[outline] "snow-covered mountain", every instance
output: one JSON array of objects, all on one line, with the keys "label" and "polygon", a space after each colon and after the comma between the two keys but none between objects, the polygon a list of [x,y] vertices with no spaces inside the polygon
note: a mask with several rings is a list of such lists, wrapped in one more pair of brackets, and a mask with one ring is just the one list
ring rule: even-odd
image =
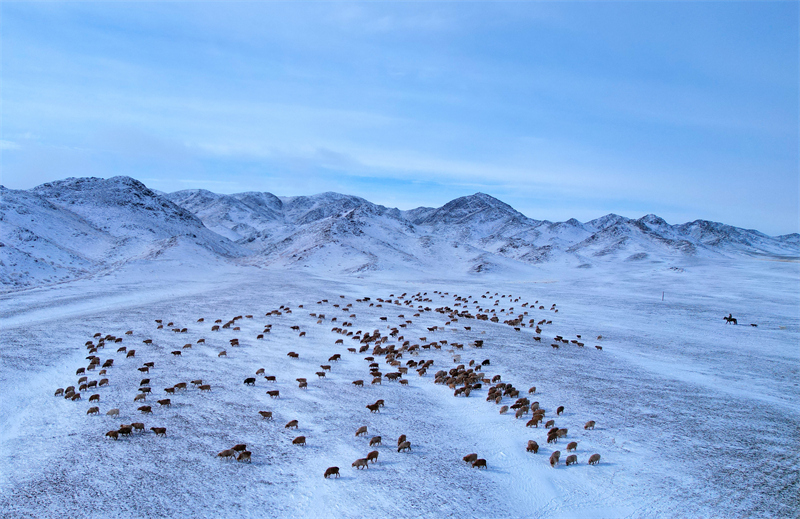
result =
[{"label": "snow-covered mountain", "polygon": [[483,193],[458,198],[438,208],[421,208],[405,211],[374,204],[362,198],[330,192],[309,196],[281,197],[268,193],[250,192],[224,195],[198,189],[158,194],[130,177],[107,178],[68,178],[21,192],[0,187],[0,244],[2,267],[0,282],[8,286],[29,286],[86,276],[137,260],[196,257],[200,261],[236,261],[254,265],[275,265],[347,273],[375,270],[423,271],[447,269],[452,272],[510,271],[552,261],[583,267],[610,261],[667,261],[689,256],[710,257],[761,256],[800,257],[800,234],[771,237],[759,232],[702,220],[672,226],[652,213],[636,220],[612,214],[584,223],[571,219],[563,223],[530,219],[501,201]]}]

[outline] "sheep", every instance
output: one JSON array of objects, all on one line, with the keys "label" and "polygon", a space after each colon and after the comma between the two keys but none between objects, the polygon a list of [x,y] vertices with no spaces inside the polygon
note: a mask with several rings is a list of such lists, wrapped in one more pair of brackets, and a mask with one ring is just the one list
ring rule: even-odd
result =
[{"label": "sheep", "polygon": [[324,474],[324,478],[329,478],[330,476],[334,476],[337,478],[340,476],[339,471],[339,467],[334,466],[326,469]]},{"label": "sheep", "polygon": [[227,357],[227,352],[228,351],[224,350],[220,352],[219,351],[218,357]]},{"label": "sheep", "polygon": [[125,424],[121,425],[117,432],[121,435],[125,436],[129,436],[131,434],[132,430],[132,426],[130,425],[123,425]]},{"label": "sheep", "polygon": [[298,436],[292,440],[292,444],[295,445],[300,445],[305,446],[306,444],[306,437],[304,436]]},{"label": "sheep", "polygon": [[100,395],[98,394],[94,394],[90,396],[89,401],[89,402],[98,401],[100,400]]},{"label": "sheep", "polygon": [[564,411],[564,406],[559,406],[556,411],[557,416],[560,416]]},{"label": "sheep", "polygon": [[144,378],[146,379],[141,379],[140,384],[140,386],[144,386],[149,384],[150,383],[150,379],[148,378]]},{"label": "sheep", "polygon": [[566,428],[561,428],[556,431],[556,433],[557,437],[562,438],[566,436],[568,431],[568,429]]},{"label": "sheep", "polygon": [[367,434],[367,426],[362,426],[358,428],[355,434],[356,437]]},{"label": "sheep", "polygon": [[257,380],[253,377],[247,377],[249,378],[245,378],[244,383],[246,385],[254,386],[256,381]]},{"label": "sheep", "polygon": [[369,446],[380,445],[381,445],[382,441],[382,437],[380,436],[374,436],[374,437],[370,439]]},{"label": "sheep", "polygon": [[130,424],[131,427],[136,430],[142,432],[144,431],[144,424],[140,422],[135,422]]},{"label": "sheep", "polygon": [[554,420],[551,419],[546,422],[544,427],[548,429],[549,429],[554,426]]},{"label": "sheep", "polygon": [[128,352],[127,350],[126,358],[131,358],[135,357],[136,350],[129,350]]},{"label": "sheep", "polygon": [[191,383],[195,386],[203,385],[201,384],[203,383],[202,379],[195,379],[197,380],[192,380]]},{"label": "sheep", "polygon": [[163,407],[170,407],[171,405],[171,400],[169,399],[163,399],[157,401],[158,404]]},{"label": "sheep", "polygon": [[99,414],[99,408],[97,407],[92,407],[88,409],[86,414],[88,415],[92,415],[92,414],[96,415]]},{"label": "sheep", "polygon": [[173,387],[169,387],[171,388],[164,388],[164,391],[169,394],[174,394],[175,392],[175,388]]},{"label": "sheep", "polygon": [[236,459],[237,462],[251,462],[251,452],[245,450],[240,453]]},{"label": "sheep", "polygon": [[552,453],[549,460],[551,467],[555,467],[558,464],[560,456],[560,451],[557,450]]},{"label": "sheep", "polygon": [[472,462],[472,468],[478,468],[482,467],[484,468],[488,468],[485,459],[480,458]]},{"label": "sheep", "polygon": [[504,414],[508,411],[509,407],[510,406],[505,405],[503,406],[502,406],[500,410],[500,414]]},{"label": "sheep", "polygon": [[353,462],[351,466],[356,468],[357,470],[361,468],[368,468],[368,460],[365,458],[360,458]]},{"label": "sheep", "polygon": [[377,462],[378,457],[380,453],[376,450],[368,453],[367,457],[367,461]]},{"label": "sheep", "polygon": [[109,431],[104,435],[107,437],[117,440],[119,435],[117,431],[115,430],[111,430],[113,431]]},{"label": "sheep", "polygon": [[144,414],[148,414],[152,413],[151,406],[140,406],[140,407],[136,409],[138,410]]},{"label": "sheep", "polygon": [[96,388],[97,386],[97,381],[93,380],[87,382],[87,389],[92,388]]},{"label": "sheep", "polygon": [[567,467],[568,466],[572,464],[578,464],[577,455],[573,454],[568,456],[567,457],[565,461]]},{"label": "sheep", "polygon": [[538,443],[533,440],[529,440],[527,444],[527,448],[526,450],[527,452],[531,452],[531,450],[534,454],[538,453],[538,449],[539,449]]},{"label": "sheep", "polygon": [[235,456],[235,451],[232,449],[226,449],[220,452],[219,452],[217,456],[222,458],[225,459],[234,458]]},{"label": "sheep", "polygon": [[108,385],[109,383],[109,379],[105,378],[104,378],[100,380],[98,384],[98,387],[102,387]]},{"label": "sheep", "polygon": [[462,460],[467,463],[470,464],[477,460],[479,456],[475,453],[471,453],[463,457]]},{"label": "sheep", "polygon": [[373,385],[375,384],[382,385],[382,378],[381,376],[378,376],[374,377],[371,383]]},{"label": "sheep", "polygon": [[119,416],[119,409],[117,408],[113,408],[115,409],[111,409],[105,414],[108,416]]},{"label": "sheep", "polygon": [[370,410],[372,414],[373,413],[378,413],[380,412],[379,409],[380,406],[376,404],[372,404],[370,405],[366,405],[366,408]]},{"label": "sheep", "polygon": [[397,441],[398,446],[402,443],[406,441],[406,436],[405,434],[401,434]]},{"label": "sheep", "polygon": [[570,442],[567,446],[567,452],[576,451],[578,444],[577,442],[573,441],[574,442]]},{"label": "sheep", "polygon": [[273,419],[271,411],[259,411],[259,413],[262,417],[262,418],[267,420],[271,420]]},{"label": "sheep", "polygon": [[591,455],[588,461],[588,464],[593,465],[595,465],[599,463],[600,459],[601,458],[599,454],[595,453],[596,454]]},{"label": "sheep", "polygon": [[55,391],[55,395],[53,396],[63,396],[64,394],[64,390],[63,388],[59,388]]},{"label": "sheep", "polygon": [[326,375],[324,371],[319,371],[321,372],[316,372],[316,375],[320,378],[324,378]]},{"label": "sheep", "polygon": [[255,373],[255,375],[264,375],[265,373],[265,369],[263,368],[259,368]]},{"label": "sheep", "polygon": [[306,381],[300,381],[298,387],[301,389],[306,389],[308,385]]},{"label": "sheep", "polygon": [[410,445],[411,445],[409,441],[403,441],[398,447],[398,448],[397,452],[406,451],[410,451]]},{"label": "sheep", "polygon": [[156,436],[166,436],[166,428],[162,427],[151,427],[150,429],[154,432]]},{"label": "sheep", "polygon": [[138,390],[142,393],[147,394],[151,393],[151,390],[153,390],[149,387],[140,387]]},{"label": "sheep", "polygon": [[528,391],[529,394],[532,394],[536,392],[536,387],[534,386],[532,386]]},{"label": "sheep", "polygon": [[362,381],[364,380],[356,380],[352,382],[353,385],[357,387],[363,387],[364,382]]},{"label": "sheep", "polygon": [[134,402],[142,401],[146,401],[146,394],[142,393],[138,394],[134,397]]},{"label": "sheep", "polygon": [[594,429],[595,425],[595,421],[591,420],[585,423],[584,428],[585,430]]},{"label": "sheep", "polygon": [[203,384],[205,385],[200,385],[199,388],[200,391],[209,391],[211,390],[211,386],[207,384]]},{"label": "sheep", "polygon": [[293,428],[297,429],[299,425],[298,422],[298,420],[294,419],[296,420],[292,420],[285,425],[285,428]]}]

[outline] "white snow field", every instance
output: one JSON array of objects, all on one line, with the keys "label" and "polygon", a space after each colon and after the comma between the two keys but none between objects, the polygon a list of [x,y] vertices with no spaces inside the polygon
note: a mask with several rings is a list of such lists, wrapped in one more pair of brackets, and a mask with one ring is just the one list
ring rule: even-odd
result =
[{"label": "white snow field", "polygon": [[[0,295],[0,516],[9,518],[156,517],[207,518],[247,517],[436,518],[798,517],[800,416],[800,264],[795,261],[690,257],[662,263],[621,263],[582,268],[547,263],[510,273],[449,274],[446,265],[429,274],[366,272],[359,276],[314,276],[315,268],[258,268],[170,255],[169,250],[157,258],[130,262],[105,274],[48,286],[10,291]],[[457,398],[448,386],[434,383],[435,372],[486,359],[485,377],[499,376],[546,410],[546,419],[569,431],[556,445],[546,443],[547,428],[526,428],[528,418],[498,411],[516,400],[506,395],[500,405],[486,400],[488,385]],[[405,340],[393,336],[382,346],[437,343],[443,346],[404,354],[399,362],[434,360],[424,377],[410,367],[403,383],[386,381],[372,386],[367,353],[349,353],[361,342],[331,330],[337,328],[389,335],[393,326]],[[101,360],[114,359],[105,377],[88,370],[88,380],[110,379],[107,386],[82,392],[79,402],[53,396],[56,389],[78,384],[77,368],[89,366],[87,343],[98,333],[123,338],[96,351]],[[476,305],[496,312],[498,323],[435,312],[444,307],[477,315]],[[242,442],[252,454],[252,463],[221,459],[216,454]],[[113,440],[104,434],[132,422],[144,422],[146,430]],[[519,315],[543,323],[540,343],[533,328],[502,323]],[[379,460],[360,471],[350,465],[375,448]],[[472,468],[461,460],[471,452],[486,460],[487,469]],[[153,390],[144,402],[133,402],[143,377]],[[577,441],[577,465],[564,466],[569,441]],[[216,319],[226,322],[242,314],[229,329],[210,331]],[[555,335],[585,343],[550,347]],[[396,452],[401,433],[411,442],[410,452]],[[383,375],[398,369],[374,354]],[[547,460],[555,449],[562,451],[560,463],[552,469]],[[329,466],[339,466],[341,478],[322,478]],[[186,391],[163,392],[181,381],[189,383]],[[525,452],[528,439],[539,443],[539,453]],[[203,392],[189,382],[197,378],[212,388]],[[384,398],[379,414],[364,406]],[[721,318],[732,312],[739,325],[728,325]],[[156,436],[149,427],[166,427],[166,437]],[[148,375],[138,371],[147,361],[155,363]],[[593,453],[602,455],[598,465],[586,464]],[[369,434],[357,438],[354,431],[365,424]],[[291,444],[301,434],[308,440],[304,447]],[[380,435],[383,445],[369,447],[370,438]],[[152,405],[152,415],[136,411],[140,405]],[[273,421],[263,420],[258,411],[272,411]],[[260,367],[276,382],[254,375]],[[294,418],[299,422],[298,430],[283,427]],[[300,376],[308,379],[307,390],[297,387]],[[583,430],[587,420],[597,421],[594,430]],[[133,359],[116,349],[136,349]],[[267,390],[280,390],[280,398],[269,398]],[[255,386],[242,384],[246,377],[256,377]],[[99,407],[99,415],[86,415],[91,406]],[[170,408],[155,402],[170,397]],[[105,413],[119,407],[118,418]]]}]

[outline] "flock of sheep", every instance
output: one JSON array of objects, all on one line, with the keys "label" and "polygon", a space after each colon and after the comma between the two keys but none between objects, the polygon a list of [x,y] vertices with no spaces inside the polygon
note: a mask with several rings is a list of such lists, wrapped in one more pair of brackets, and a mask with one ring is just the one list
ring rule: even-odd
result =
[{"label": "flock of sheep", "polygon": [[[399,294],[373,300],[368,297],[355,299],[356,306],[342,295],[335,303],[323,298],[308,316],[319,325],[334,325],[330,332],[339,335],[332,346],[342,351],[332,353],[315,374],[321,380],[332,371],[332,363],[341,361],[343,354],[365,354],[365,377],[351,381],[354,387],[362,387],[368,379],[372,385],[394,382],[408,387],[409,368],[424,379],[435,364],[434,358],[423,359],[419,356],[431,354],[456,366],[438,370],[432,378],[433,383],[449,387],[455,397],[469,397],[477,392],[485,391],[486,401],[499,405],[500,415],[512,412],[517,420],[531,414],[524,424],[529,428],[538,428],[543,421],[548,445],[568,436],[568,428],[555,427],[555,419],[546,420],[546,409],[531,399],[537,388],[532,385],[522,397],[518,389],[499,374],[489,375],[484,372],[491,366],[491,359],[460,361],[465,352],[476,353],[486,347],[483,340],[477,339],[465,344],[441,338],[448,331],[470,331],[482,321],[509,326],[520,332],[522,328],[531,328],[531,348],[542,342],[543,328],[553,323],[542,312],[558,313],[555,303],[548,310],[537,302],[522,302],[511,295],[486,292],[478,298],[434,291],[430,297],[427,293]],[[132,339],[133,329],[119,337],[109,334],[96,333],[86,343],[88,365],[77,369],[78,385],[57,389],[55,395],[73,401],[81,400],[90,390],[97,391],[88,396],[89,403],[100,402],[101,389],[111,384],[113,371],[123,368],[119,364],[136,362],[137,350],[118,343]],[[153,337],[142,340],[148,361],[136,368],[144,377],[155,367],[153,341],[167,343],[167,331],[179,336],[189,332],[189,328],[157,318]],[[225,322],[218,318],[208,329],[204,318],[198,318],[194,326],[203,327],[212,333],[241,332],[241,319],[254,319],[252,315],[239,315]],[[133,422],[105,432],[105,436],[114,440],[136,433],[143,434],[146,429],[143,422]],[[353,330],[358,311],[368,309],[369,314],[381,313],[392,314],[379,317],[373,330]],[[244,443],[218,452],[218,458],[250,462],[252,454]],[[153,391],[149,378],[142,378],[137,388],[130,388],[134,403],[146,402]],[[416,319],[424,315],[429,323],[433,316],[440,324],[428,326],[426,335],[405,338]],[[581,334],[570,340],[557,334],[550,343],[554,350],[566,345],[584,346]],[[377,461],[379,452],[374,450],[350,464],[356,469],[365,469]],[[244,379],[244,385],[255,386],[257,376],[275,384],[278,379],[261,368]],[[488,468],[488,461],[471,452],[462,459],[474,468]],[[205,347],[205,337],[169,352],[174,358],[195,347]],[[287,304],[264,314],[279,321],[293,312]],[[186,381],[162,389],[169,396],[187,391],[189,387]],[[397,438],[397,452],[411,452],[411,442],[404,434]],[[196,378],[189,383],[200,392],[211,391],[212,385]],[[386,402],[382,399],[365,406],[370,413],[380,413]],[[548,459],[552,468],[559,464],[561,452],[555,449]],[[272,324],[267,324],[255,338],[258,342],[272,332]],[[331,466],[324,473],[324,478],[339,477],[339,467]],[[528,440],[526,452],[538,453],[539,445],[535,440]],[[166,427],[154,426],[149,429],[157,436],[166,436]],[[296,378],[298,391],[308,388],[308,378]],[[144,415],[152,415],[152,405],[144,404],[136,409]],[[369,441],[369,447],[382,446],[382,436],[373,436]],[[267,422],[273,419],[272,411],[259,410],[258,415]],[[297,436],[292,441],[293,445],[306,446],[307,436]],[[564,461],[567,466],[578,463],[577,454],[569,454]],[[170,408],[171,398],[155,400],[160,408]],[[289,328],[300,337],[307,335],[298,324]],[[114,349],[117,357],[102,359],[99,354]],[[588,463],[595,466],[600,460],[600,455],[595,453],[588,458]],[[356,437],[368,435],[367,426],[360,426],[355,433]],[[578,443],[572,440],[566,447],[567,453],[577,451]],[[99,405],[87,409],[86,415],[100,415]],[[118,417],[120,413],[118,406],[106,411],[107,416]],[[238,337],[227,340],[231,348],[241,347]],[[271,389],[266,392],[272,398],[280,398],[280,389]],[[590,419],[583,426],[585,431],[593,430],[596,422]],[[285,429],[296,429],[299,421],[291,420],[285,425]],[[304,352],[288,351],[287,356],[296,360]],[[565,407],[559,406],[555,411],[556,416],[562,416]],[[227,357],[226,349],[218,352],[217,357]],[[308,310],[301,303],[296,310]],[[96,371],[98,379],[88,379]],[[355,347],[345,346],[346,339]]]}]

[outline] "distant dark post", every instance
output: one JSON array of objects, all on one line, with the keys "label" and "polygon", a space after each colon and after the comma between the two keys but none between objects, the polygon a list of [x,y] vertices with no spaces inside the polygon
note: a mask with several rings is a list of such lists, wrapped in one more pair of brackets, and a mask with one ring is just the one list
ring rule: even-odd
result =
[{"label": "distant dark post", "polygon": [[664,293],[662,290],[662,301],[664,301]]}]

